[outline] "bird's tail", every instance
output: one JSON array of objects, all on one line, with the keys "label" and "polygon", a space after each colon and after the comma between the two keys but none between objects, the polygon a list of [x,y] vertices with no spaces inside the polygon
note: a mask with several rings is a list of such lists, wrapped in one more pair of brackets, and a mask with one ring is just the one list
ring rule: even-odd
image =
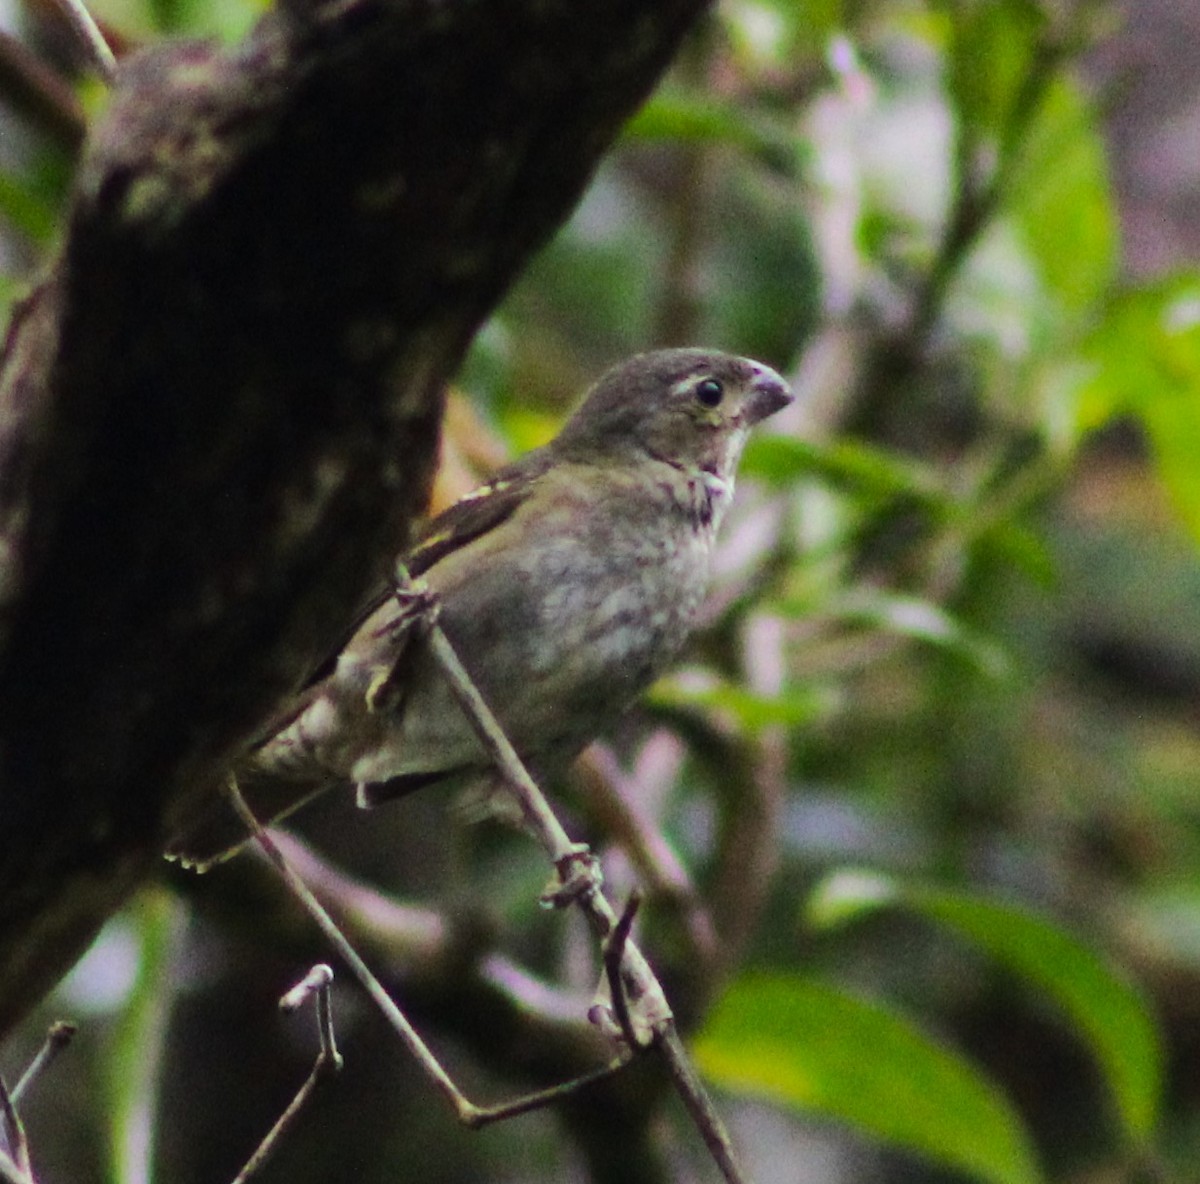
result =
[{"label": "bird's tail", "polygon": [[[226,794],[215,791],[167,849],[165,857],[201,873],[236,854],[250,839],[249,831]],[[278,823],[321,793],[337,784],[324,775],[320,778],[288,778],[256,766],[252,757],[236,766],[230,775],[250,809],[264,826]]]}]

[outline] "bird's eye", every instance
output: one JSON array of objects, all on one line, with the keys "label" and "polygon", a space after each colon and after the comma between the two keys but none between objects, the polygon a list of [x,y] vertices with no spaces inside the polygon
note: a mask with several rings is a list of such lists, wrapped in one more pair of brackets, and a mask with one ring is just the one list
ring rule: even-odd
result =
[{"label": "bird's eye", "polygon": [[715,408],[721,403],[724,393],[723,383],[715,379],[710,378],[702,381],[696,385],[694,393],[698,401],[707,408]]}]

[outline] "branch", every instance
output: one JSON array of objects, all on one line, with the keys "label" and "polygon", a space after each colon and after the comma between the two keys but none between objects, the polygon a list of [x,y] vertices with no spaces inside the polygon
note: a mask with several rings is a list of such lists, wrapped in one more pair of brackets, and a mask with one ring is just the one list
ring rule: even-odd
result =
[{"label": "branch", "polygon": [[[746,1179],[737,1160],[730,1137],[687,1056],[662,988],[638,947],[627,937],[633,910],[628,912],[623,926],[600,888],[598,865],[587,849],[572,843],[470,677],[435,618],[429,624],[428,643],[456,699],[494,765],[520,803],[525,822],[554,864],[561,886],[542,900],[557,906],[572,904],[580,909],[594,934],[608,947],[610,941],[618,953],[611,973],[613,1006],[621,1021],[615,1028],[634,1051],[654,1047],[662,1055],[675,1088],[700,1131],[724,1178],[731,1184],[741,1184]],[[412,584],[402,564],[397,566],[399,590],[412,592]]]},{"label": "branch", "polygon": [[[226,790],[231,805],[289,889],[355,977],[429,1079],[465,1125],[476,1128],[561,1101],[622,1068],[634,1052],[656,1049],[725,1179],[731,1184],[744,1181],[730,1138],[684,1050],[661,985],[630,935],[638,901],[636,895],[619,920],[602,892],[598,864],[586,847],[571,842],[441,629],[433,603],[424,626],[427,643],[462,711],[521,809],[525,824],[546,852],[557,871],[557,884],[542,895],[545,905],[578,907],[602,944],[609,1005],[594,1004],[588,1016],[618,1047],[618,1057],[607,1065],[562,1084],[498,1105],[482,1108],[462,1093],[341,929],[290,863],[247,805],[231,775]],[[416,601],[421,598],[402,563],[397,563],[397,595]]]},{"label": "branch", "polygon": [[343,1059],[337,1048],[332,1018],[331,985],[334,973],[328,965],[319,964],[281,998],[279,1005],[281,1011],[288,1013],[298,1010],[309,997],[314,998],[318,1024],[319,1050],[309,1075],[296,1094],[238,1174],[232,1184],[242,1184],[262,1168],[285,1136],[294,1126],[318,1088],[339,1072],[343,1066]]},{"label": "branch", "polygon": [[[231,778],[227,792],[231,803],[264,854],[284,881],[290,894],[304,909],[399,1037],[429,1080],[450,1105],[461,1122],[469,1128],[475,1129],[546,1106],[612,1074],[622,1063],[614,1062],[559,1086],[537,1091],[513,1101],[488,1107],[476,1105],[461,1092],[431,1050],[333,919],[289,864],[270,834],[254,816]],[[274,1142],[274,1130],[269,1138]]]}]

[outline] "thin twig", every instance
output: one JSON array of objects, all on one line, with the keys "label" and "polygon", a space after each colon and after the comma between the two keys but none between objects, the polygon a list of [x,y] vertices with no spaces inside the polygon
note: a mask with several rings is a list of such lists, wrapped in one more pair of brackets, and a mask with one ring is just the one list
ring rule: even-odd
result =
[{"label": "thin twig", "polygon": [[[455,696],[484,747],[513,792],[519,799],[524,815],[564,881],[569,882],[586,850],[571,842],[458,657],[435,617],[428,626],[428,643]],[[674,1083],[729,1184],[744,1184],[746,1178],[736,1161],[731,1140],[700,1079],[688,1061],[661,986],[635,943],[626,941],[622,980],[627,1001],[633,1005],[666,1054],[666,1061]],[[596,880],[572,897],[601,941],[616,929],[617,918]],[[397,565],[399,591],[410,594],[415,590],[405,567]]]},{"label": "thin twig", "polygon": [[628,1055],[620,1055],[607,1064],[573,1078],[566,1082],[537,1091],[510,1101],[485,1108],[477,1108],[471,1121],[467,1124],[473,1129],[479,1129],[497,1122],[545,1108],[574,1095],[590,1086],[613,1076],[625,1068],[629,1061]]},{"label": "thin twig", "polygon": [[726,1181],[733,1183],[748,1180],[737,1157],[735,1149],[722,1120],[689,1058],[676,1029],[672,1025],[659,1035],[658,1047],[665,1059],[673,1081],[685,1105]]},{"label": "thin twig", "polygon": [[279,1001],[280,1010],[287,1014],[299,1009],[311,997],[315,995],[321,1058],[326,1062],[329,1070],[338,1071],[342,1068],[343,1059],[337,1048],[332,1019],[331,985],[333,980],[333,970],[327,964],[321,963],[314,966],[300,983],[289,990]]},{"label": "thin twig", "polygon": [[276,1148],[282,1138],[295,1122],[317,1088],[329,1076],[322,1059],[318,1057],[307,1079],[266,1136],[235,1178],[232,1184],[243,1184],[262,1168]]},{"label": "thin twig", "polygon": [[75,1024],[63,1021],[59,1021],[52,1024],[41,1048],[24,1072],[11,1092],[11,1101],[14,1106],[19,1103],[23,1095],[73,1039],[77,1031]]},{"label": "thin twig", "polygon": [[32,1179],[27,1138],[21,1121],[5,1082],[0,1075],[0,1120],[2,1120],[4,1138],[12,1157],[5,1154],[4,1158],[7,1162],[1,1165],[7,1174],[10,1170],[16,1174],[16,1181],[27,1182]]},{"label": "thin twig", "polygon": [[242,1184],[263,1166],[309,1101],[318,1087],[343,1068],[343,1059],[337,1049],[333,1030],[330,991],[333,975],[332,969],[324,964],[318,964],[294,987],[281,998],[279,1006],[285,1012],[295,1011],[309,998],[315,995],[320,1047],[311,1071],[291,1102],[284,1111],[234,1180],[233,1184]]},{"label": "thin twig", "polygon": [[631,1049],[640,1050],[648,1046],[646,1040],[635,1030],[628,1006],[621,974],[626,948],[641,901],[640,894],[635,890],[630,896],[612,932],[603,944],[603,961],[608,981],[612,1010],[625,1042]]},{"label": "thin twig", "polygon": [[477,1106],[462,1094],[428,1047],[317,899],[291,867],[271,837],[248,807],[235,782],[231,781],[225,789],[231,803],[266,856],[294,896],[346,964],[437,1089],[453,1108],[459,1120],[472,1129],[477,1129],[490,1123],[547,1106],[624,1068],[625,1060],[621,1057],[603,1067],[559,1085],[490,1107]]},{"label": "thin twig", "polygon": [[57,0],[71,27],[88,53],[89,60],[105,83],[111,86],[115,81],[117,65],[116,58],[99,27],[81,0]]},{"label": "thin twig", "polygon": [[[587,857],[586,848],[572,842],[554,814],[466,670],[441,627],[433,619],[428,627],[428,640],[432,653],[449,682],[451,690],[491,759],[517,797],[526,820],[566,882],[577,865]],[[406,570],[401,567],[398,571],[400,588],[411,593],[414,588]],[[616,918],[611,913],[603,934],[610,930]]]},{"label": "thin twig", "polygon": [[37,1184],[28,1173],[23,1172],[6,1152],[0,1147],[0,1178],[7,1184]]}]

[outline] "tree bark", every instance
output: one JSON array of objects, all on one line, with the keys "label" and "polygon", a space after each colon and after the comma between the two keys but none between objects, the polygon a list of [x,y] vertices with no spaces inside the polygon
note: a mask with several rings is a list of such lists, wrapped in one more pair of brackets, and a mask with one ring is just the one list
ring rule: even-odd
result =
[{"label": "tree bark", "polygon": [[566,217],[619,126],[648,92],[707,0],[440,0],[295,0],[269,13],[239,47],[176,43],[129,58],[84,151],[62,248],[45,279],[13,316],[0,369],[0,1035],[76,960],[106,918],[151,871],[170,833],[217,784],[231,757],[339,631],[361,595],[384,571],[425,496],[435,458],[442,389],[475,330],[529,256]]}]

